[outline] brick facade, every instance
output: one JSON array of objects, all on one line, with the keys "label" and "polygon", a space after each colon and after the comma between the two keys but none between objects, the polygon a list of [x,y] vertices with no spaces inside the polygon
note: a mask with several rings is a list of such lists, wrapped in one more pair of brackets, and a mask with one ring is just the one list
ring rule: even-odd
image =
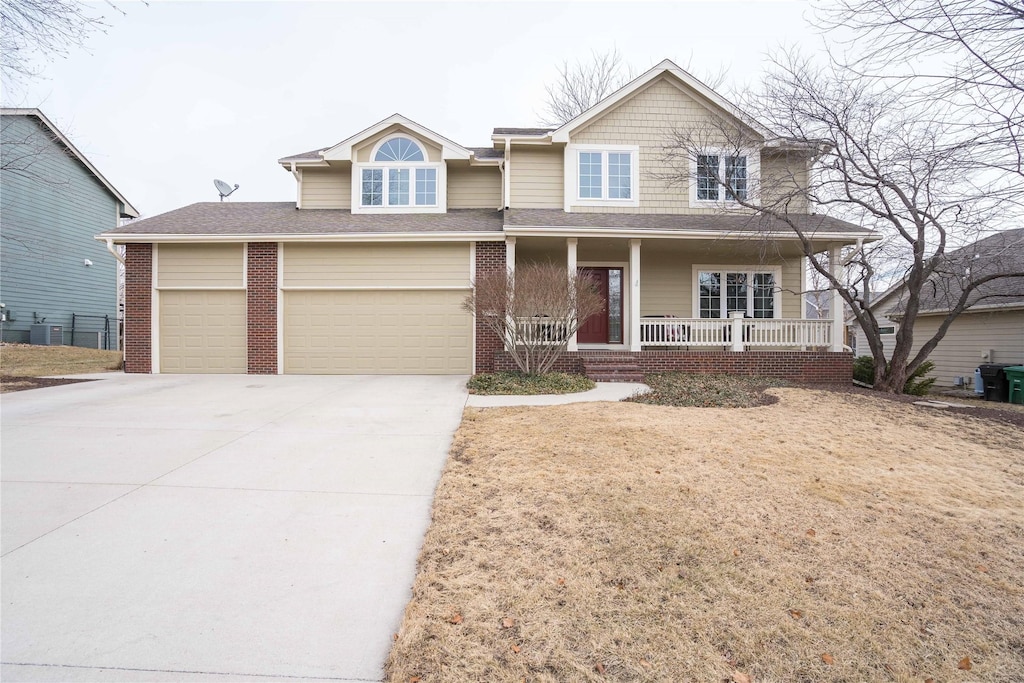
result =
[{"label": "brick facade", "polygon": [[261,242],[247,244],[247,293],[247,374],[276,374],[278,370],[277,337],[278,275],[278,245],[274,242]]},{"label": "brick facade", "polygon": [[152,245],[148,244],[127,244],[125,256],[125,293],[124,338],[125,372],[132,373],[150,373],[152,369]]},{"label": "brick facade", "polygon": [[[475,355],[475,373],[493,372],[496,354],[504,349],[500,336],[487,327],[478,315],[475,324],[475,338],[476,342]],[[499,272],[506,268],[506,248],[504,242],[477,242],[475,246],[475,271],[478,276],[488,273]]]},{"label": "brick facade", "polygon": [[[723,351],[644,351],[639,353],[621,352],[583,351],[563,354],[556,362],[555,371],[578,373],[582,371],[581,358],[589,355],[604,358],[623,358],[635,362],[644,373],[675,371],[694,373],[713,373],[766,376],[804,383],[849,383],[852,377],[853,354],[844,352],[754,351],[739,352]],[[493,371],[511,371],[517,369],[510,356],[502,350],[494,355]]]}]

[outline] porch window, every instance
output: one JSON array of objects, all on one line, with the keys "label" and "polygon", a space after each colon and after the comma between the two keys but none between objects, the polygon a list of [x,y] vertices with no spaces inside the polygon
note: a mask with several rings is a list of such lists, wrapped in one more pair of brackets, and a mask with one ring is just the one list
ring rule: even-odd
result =
[{"label": "porch window", "polygon": [[360,207],[433,207],[437,205],[437,164],[426,165],[426,157],[421,146],[409,138],[400,136],[385,140],[377,149],[373,156],[372,167],[362,167],[360,174]]},{"label": "porch window", "polygon": [[757,318],[775,318],[778,310],[777,297],[779,291],[776,272],[726,270],[701,270],[698,274],[698,299],[699,317],[704,318],[726,318],[732,311],[742,311],[746,317]]}]

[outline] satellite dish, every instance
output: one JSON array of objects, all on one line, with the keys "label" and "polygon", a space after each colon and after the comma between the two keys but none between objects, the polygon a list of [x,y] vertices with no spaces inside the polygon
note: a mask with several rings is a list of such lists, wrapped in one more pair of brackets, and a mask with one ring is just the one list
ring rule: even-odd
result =
[{"label": "satellite dish", "polygon": [[220,195],[220,200],[222,201],[228,196],[238,189],[240,185],[235,184],[233,189],[228,183],[218,179],[214,179],[214,184]]}]

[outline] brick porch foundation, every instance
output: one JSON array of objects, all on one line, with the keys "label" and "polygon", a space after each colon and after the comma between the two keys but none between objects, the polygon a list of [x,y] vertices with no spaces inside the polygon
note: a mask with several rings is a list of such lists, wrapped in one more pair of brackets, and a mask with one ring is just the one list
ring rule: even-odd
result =
[{"label": "brick porch foundation", "polygon": [[[853,354],[845,352],[751,351],[741,352],[719,351],[645,351],[637,353],[626,352],[583,351],[563,353],[552,370],[561,372],[582,373],[581,359],[590,356],[627,359],[636,363],[643,373],[677,371],[695,373],[715,373],[773,377],[803,383],[849,383],[852,377]],[[513,371],[517,369],[510,356],[504,350],[494,354],[493,371]]]}]

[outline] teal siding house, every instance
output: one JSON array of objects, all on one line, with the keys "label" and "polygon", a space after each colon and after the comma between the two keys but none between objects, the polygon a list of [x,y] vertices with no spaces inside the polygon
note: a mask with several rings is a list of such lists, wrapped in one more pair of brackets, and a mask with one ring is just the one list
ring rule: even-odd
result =
[{"label": "teal siding house", "polygon": [[[94,239],[100,233],[117,229],[122,219],[139,217],[136,210],[38,109],[4,109],[0,109],[0,295],[3,342],[29,342],[33,324],[45,325],[53,335],[55,325],[62,326],[62,339],[53,338],[50,342],[111,349],[118,348],[118,309],[119,271],[118,260],[105,243]],[[36,327],[37,336],[46,330]]]}]

